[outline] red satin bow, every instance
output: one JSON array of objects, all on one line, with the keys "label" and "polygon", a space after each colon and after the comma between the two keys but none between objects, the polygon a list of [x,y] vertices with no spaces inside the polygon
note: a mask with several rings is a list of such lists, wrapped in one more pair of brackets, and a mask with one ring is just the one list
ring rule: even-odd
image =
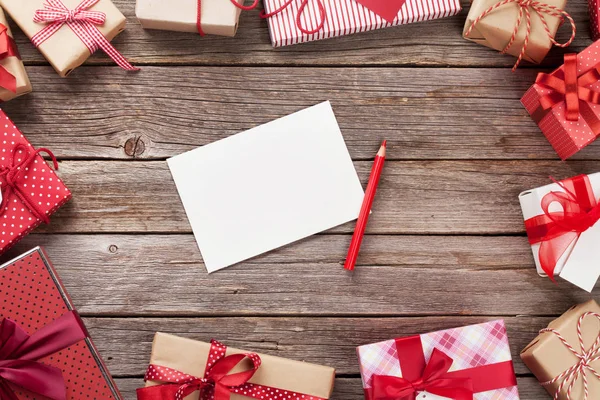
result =
[{"label": "red satin bow", "polygon": [[[578,77],[577,74],[577,54],[565,54],[564,59],[564,67],[552,74],[539,73],[536,80],[536,83],[551,90],[551,93],[541,97],[540,103],[544,110],[548,110],[564,101],[566,105],[566,119],[570,121],[577,121],[584,110],[583,107],[587,106],[585,110],[588,109],[587,103],[600,104],[600,93],[592,90],[588,86],[600,80],[600,65],[598,65],[591,70]],[[597,131],[593,126],[592,130]]]},{"label": "red satin bow", "polygon": [[9,384],[15,385],[29,391],[43,396],[52,400],[66,400],[66,389],[62,371],[58,368],[37,362],[37,360],[62,350],[86,338],[87,333],[77,314],[71,311],[31,335],[27,334],[21,327],[11,320],[5,318],[0,324],[0,398],[7,400],[19,400]]},{"label": "red satin bow", "polygon": [[[556,265],[573,242],[577,241],[582,234],[597,223],[600,219],[600,205],[594,196],[593,189],[587,175],[581,175],[559,183],[565,192],[557,192],[553,191],[544,196],[541,202],[541,206],[544,214],[528,219],[525,223],[530,244],[541,243],[539,253],[540,265],[544,272],[554,281]],[[561,211],[551,212],[550,206],[555,203],[561,206]]]},{"label": "red satin bow", "polygon": [[[311,30],[303,26],[302,21],[302,16],[304,12],[305,12],[310,0],[299,0],[301,1],[296,18],[296,24],[299,30],[303,33],[308,35],[317,33],[323,28],[325,23],[326,19],[325,7],[322,0],[315,0],[320,14],[320,19],[318,24],[315,28]],[[282,6],[272,12],[268,13],[263,9],[260,14],[261,18],[269,18],[278,14],[282,12],[290,6],[293,2],[298,0],[287,0]]]},{"label": "red satin bow", "polygon": [[27,172],[26,169],[35,159],[41,153],[45,153],[49,155],[53,163],[54,169],[58,169],[58,163],[56,158],[50,150],[43,148],[38,149],[33,152],[30,151],[30,147],[24,144],[19,144],[14,147],[7,166],[0,167],[0,177],[4,178],[5,182],[2,192],[2,201],[0,205],[0,216],[5,212],[10,198],[13,193],[21,200],[36,217],[46,224],[50,222],[49,217],[35,202],[31,200],[23,187],[24,176]]},{"label": "red satin bow", "polygon": [[[9,57],[16,57],[20,59],[20,56],[13,38],[9,36],[7,27],[0,23],[0,60],[3,60]],[[7,70],[4,66],[0,66],[0,87],[5,88],[15,94],[17,90],[17,84],[16,77]]]},{"label": "red satin bow", "polygon": [[373,376],[371,395],[371,399],[376,400],[414,400],[419,392],[426,392],[449,398],[456,400],[472,400],[474,391],[471,379],[465,378],[454,378],[447,375],[453,361],[449,356],[436,348],[433,352],[428,364],[426,366],[421,378],[412,382],[404,378],[399,377],[376,375]]}]

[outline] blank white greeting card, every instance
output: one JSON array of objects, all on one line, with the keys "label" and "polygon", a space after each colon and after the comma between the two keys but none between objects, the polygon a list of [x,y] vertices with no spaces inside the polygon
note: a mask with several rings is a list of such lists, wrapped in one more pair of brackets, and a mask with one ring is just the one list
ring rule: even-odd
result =
[{"label": "blank white greeting card", "polygon": [[325,102],[269,123],[169,159],[168,163],[208,271],[213,272],[357,218],[364,198],[364,193],[330,104]]}]

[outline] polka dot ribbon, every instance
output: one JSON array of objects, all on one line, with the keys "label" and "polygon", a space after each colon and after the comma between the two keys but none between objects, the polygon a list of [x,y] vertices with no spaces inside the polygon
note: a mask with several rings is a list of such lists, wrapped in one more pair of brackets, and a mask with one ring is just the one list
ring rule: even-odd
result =
[{"label": "polka dot ribbon", "polygon": [[[153,400],[157,399],[172,400],[182,400],[193,393],[199,391],[201,400],[229,400],[232,393],[259,400],[326,400],[326,399],[285,390],[261,385],[249,382],[261,365],[261,358],[256,353],[238,354],[226,356],[227,347],[213,339],[211,346],[204,376],[200,378],[167,367],[151,364],[146,372],[145,381],[162,382],[162,385],[148,387],[138,391],[138,400]],[[249,359],[252,364],[252,369],[236,373],[230,373],[243,359]]]},{"label": "polka dot ribbon", "polygon": [[[531,31],[531,10],[537,13],[548,36],[552,44],[559,47],[567,47],[572,43],[575,38],[576,32],[576,26],[571,16],[565,11],[554,6],[542,2],[530,0],[502,0],[487,9],[473,21],[465,35],[468,37],[479,22],[493,12],[507,4],[515,3],[519,6],[519,11],[513,32],[509,41],[505,48],[500,53],[505,54],[512,47],[516,40],[524,15],[526,22],[526,31],[522,47],[517,60],[512,70],[515,71],[526,54],[529,42]],[[543,14],[569,20],[571,27],[571,36],[567,42],[563,43],[558,43],[554,38],[549,28],[546,20]]]},{"label": "polka dot ribbon", "polygon": [[554,400],[559,400],[562,391],[567,387],[566,400],[572,400],[572,391],[577,381],[582,377],[584,397],[579,399],[584,400],[588,400],[589,392],[588,372],[600,380],[600,375],[591,364],[600,360],[600,333],[591,347],[586,350],[582,333],[582,323],[586,318],[591,316],[596,317],[600,322],[600,314],[592,312],[586,312],[580,316],[577,325],[577,334],[581,352],[579,352],[567,342],[565,338],[557,330],[549,328],[543,329],[539,333],[551,333],[557,336],[568,350],[577,357],[579,361],[574,365],[550,381],[540,383],[545,386],[552,385],[561,382],[554,395]]},{"label": "polka dot ribbon", "polygon": [[[16,46],[14,39],[8,34],[8,28],[4,25],[0,23],[0,60],[3,60],[9,57],[14,57],[21,58]],[[5,66],[0,66],[0,87],[8,90],[15,94],[17,90],[17,86],[16,77],[7,70]]]},{"label": "polka dot ribbon", "polygon": [[129,71],[136,71],[140,69],[131,65],[112,45],[104,36],[97,27],[103,25],[106,19],[106,13],[87,10],[96,4],[100,0],[84,0],[72,10],[66,7],[61,0],[46,0],[44,8],[36,11],[33,20],[35,23],[47,24],[47,26],[34,35],[31,39],[34,46],[38,47],[56,33],[65,23],[78,36],[92,54],[100,48],[118,65],[122,68]]},{"label": "polka dot ribbon", "polygon": [[55,170],[59,168],[56,158],[50,150],[43,148],[31,151],[29,146],[23,144],[19,144],[14,147],[7,166],[0,167],[0,176],[4,181],[2,188],[2,201],[0,205],[0,216],[4,214],[8,208],[7,206],[13,192],[25,206],[33,213],[35,217],[47,224],[50,222],[48,213],[43,211],[35,202],[31,200],[22,185],[24,179],[24,175],[28,169],[28,167],[40,153],[45,153],[51,158]]},{"label": "polka dot ribbon", "polygon": [[[202,36],[206,35],[205,34],[202,28],[202,21],[201,23],[202,15],[202,0],[197,0],[197,27],[198,33]],[[254,0],[253,4],[249,6],[245,6],[241,4],[236,0],[230,0],[233,5],[243,10],[251,10],[257,7],[259,2],[259,0]]]},{"label": "polka dot ribbon", "polygon": [[318,24],[314,29],[310,29],[305,27],[302,22],[302,17],[308,6],[311,0],[287,0],[282,6],[275,10],[269,13],[263,10],[260,15],[264,19],[272,17],[284,11],[296,1],[300,1],[300,5],[296,17],[296,24],[299,30],[303,33],[308,35],[316,33],[323,29],[326,19],[325,7],[322,0],[315,0],[320,15]]}]

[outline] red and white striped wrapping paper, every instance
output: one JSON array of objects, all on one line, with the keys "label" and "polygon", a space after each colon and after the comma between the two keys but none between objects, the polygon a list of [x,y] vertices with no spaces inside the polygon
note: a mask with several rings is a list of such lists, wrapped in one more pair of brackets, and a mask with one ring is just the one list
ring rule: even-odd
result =
[{"label": "red and white striped wrapping paper", "polygon": [[[325,6],[326,19],[323,27],[319,32],[312,34],[305,34],[296,26],[296,20],[302,0],[295,0],[283,11],[267,19],[269,25],[271,40],[274,47],[278,47],[341,36],[399,25],[447,17],[458,14],[461,10],[460,0],[407,0],[396,18],[390,23],[354,0],[321,0]],[[319,9],[316,0],[311,0],[300,17],[301,23],[309,30],[316,28],[320,21]],[[270,13],[276,10],[285,4],[288,0],[263,0],[265,12]]]}]

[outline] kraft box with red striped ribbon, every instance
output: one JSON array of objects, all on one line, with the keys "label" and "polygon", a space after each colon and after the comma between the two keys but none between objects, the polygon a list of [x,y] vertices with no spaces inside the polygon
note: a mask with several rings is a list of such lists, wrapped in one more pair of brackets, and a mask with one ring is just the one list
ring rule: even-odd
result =
[{"label": "kraft box with red striped ribbon", "polygon": [[268,21],[272,45],[278,47],[325,39],[394,26],[452,16],[458,14],[461,10],[460,0],[335,0],[264,0],[264,16]]}]

